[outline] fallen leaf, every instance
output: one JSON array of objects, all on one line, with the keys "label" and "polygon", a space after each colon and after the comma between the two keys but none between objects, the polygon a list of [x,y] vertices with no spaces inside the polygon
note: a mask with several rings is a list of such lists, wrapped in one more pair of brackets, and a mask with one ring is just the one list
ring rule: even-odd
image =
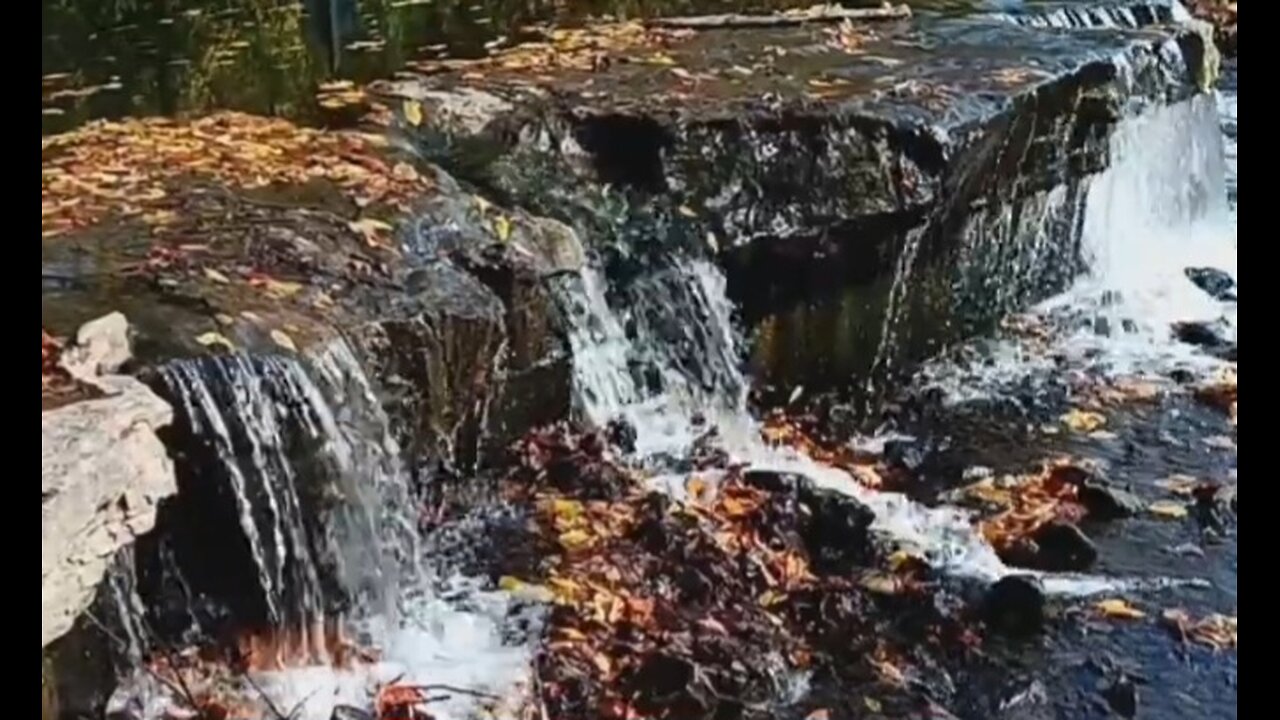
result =
[{"label": "fallen leaf", "polygon": [[1077,409],[1072,409],[1061,417],[1061,422],[1074,432],[1089,433],[1097,430],[1106,424],[1106,417],[1096,412]]},{"label": "fallen leaf", "polygon": [[1175,474],[1167,478],[1154,482],[1157,486],[1176,495],[1185,496],[1191,496],[1195,488],[1200,483],[1197,479],[1191,476],[1182,474]]},{"label": "fallen leaf", "polygon": [[235,345],[228,339],[219,333],[212,331],[208,331],[196,337],[196,342],[203,346],[207,347],[222,346],[231,351],[235,351]]},{"label": "fallen leaf", "polygon": [[423,107],[419,101],[408,99],[403,102],[402,109],[405,119],[411,126],[416,127],[420,126],[424,119]]},{"label": "fallen leaf", "polygon": [[899,589],[897,579],[891,576],[877,573],[863,576],[859,584],[864,588],[874,593],[889,595],[896,594]]},{"label": "fallen leaf", "polygon": [[273,328],[270,332],[271,339],[279,346],[293,352],[298,352],[297,347],[292,338],[282,330]]},{"label": "fallen leaf", "polygon": [[493,228],[495,235],[501,242],[505,243],[510,239],[512,232],[512,221],[504,215],[499,215],[493,219]]},{"label": "fallen leaf", "polygon": [[831,716],[829,709],[821,708],[811,712],[805,716],[805,720],[829,720]]},{"label": "fallen leaf", "polygon": [[226,275],[215,269],[211,268],[204,268],[203,273],[206,278],[220,284],[229,284],[230,280]]},{"label": "fallen leaf", "polygon": [[680,205],[677,209],[680,214],[685,217],[689,218],[693,218],[697,217],[697,213],[694,209],[687,205]]},{"label": "fallen leaf", "polygon": [[258,283],[270,297],[277,299],[285,299],[297,294],[303,287],[300,283],[288,281],[284,281],[273,278],[266,278]]},{"label": "fallen leaf", "polygon": [[1155,501],[1148,506],[1148,510],[1153,514],[1159,517],[1167,519],[1181,519],[1187,517],[1188,511],[1184,505],[1175,501]]},{"label": "fallen leaf", "polygon": [[507,576],[503,575],[498,582],[498,587],[503,590],[508,591],[515,591],[525,586],[525,582],[512,576]]},{"label": "fallen leaf", "polygon": [[234,318],[231,316],[224,313],[217,313],[214,317],[217,322],[221,325],[228,326],[234,324]]},{"label": "fallen leaf", "polygon": [[362,236],[366,244],[372,247],[383,247],[387,245],[386,238],[394,229],[391,225],[383,221],[372,218],[363,218],[358,220],[348,222],[349,228]]},{"label": "fallen leaf", "polygon": [[878,700],[869,696],[863,696],[864,704],[871,713],[880,713],[882,710],[882,703]]},{"label": "fallen leaf", "polygon": [[1095,603],[1094,607],[1104,617],[1116,619],[1140,619],[1145,617],[1145,613],[1134,607],[1126,600],[1119,598],[1112,598],[1099,601]]},{"label": "fallen leaf", "polygon": [[560,534],[558,539],[560,544],[567,549],[572,550],[582,548],[591,542],[591,537],[586,531],[579,529],[564,532]]}]

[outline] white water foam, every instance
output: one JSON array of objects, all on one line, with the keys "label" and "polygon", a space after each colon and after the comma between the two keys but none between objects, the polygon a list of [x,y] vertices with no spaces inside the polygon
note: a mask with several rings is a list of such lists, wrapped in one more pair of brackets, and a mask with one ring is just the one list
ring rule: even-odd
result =
[{"label": "white water foam", "polygon": [[975,341],[967,348],[970,359],[956,362],[954,358],[927,364],[921,375],[946,392],[951,401],[962,402],[998,393],[1027,377],[1085,371],[1104,375],[1162,377],[1175,367],[1205,376],[1220,369],[1225,362],[1175,338],[1171,324],[1184,321],[1211,323],[1226,340],[1235,342],[1237,330],[1236,304],[1214,299],[1187,279],[1186,268],[1213,267],[1237,278],[1235,207],[1228,202],[1227,188],[1234,187],[1235,163],[1234,139],[1229,137],[1225,152],[1219,109],[1234,127],[1235,93],[1200,96],[1124,120],[1110,141],[1111,167],[1090,181],[1084,207],[1082,247],[1089,270],[1066,292],[1039,304],[1028,313],[1053,332],[1048,343],[1028,343],[1022,340]]},{"label": "white water foam", "polygon": [[[746,411],[745,394],[710,397],[669,362],[660,371],[679,380],[666,386],[676,391],[612,406],[599,399],[631,397],[611,390],[627,383],[616,375],[627,372],[627,365],[620,362],[607,366],[575,363],[575,387],[589,396],[582,403],[591,409],[590,419],[600,425],[620,416],[633,424],[637,434],[636,454],[642,461],[654,455],[681,457],[690,455],[692,443],[712,425],[718,435],[717,446],[726,451],[734,462],[759,470],[801,474],[821,486],[853,496],[876,513],[871,529],[900,547],[920,553],[934,567],[950,575],[991,582],[1020,570],[1008,569],[977,531],[971,514],[951,506],[927,507],[899,493],[878,491],[864,486],[844,470],[822,464],[791,448],[767,445],[761,438],[761,425]],[[721,358],[739,357],[722,275],[716,266],[705,262],[683,264],[685,280],[696,285],[707,307],[702,309],[672,305],[671,311],[681,313],[677,321],[702,327],[702,332],[690,333],[709,345],[698,352]],[[1042,574],[1046,591],[1066,595],[1083,595],[1126,588],[1130,581],[1065,574]],[[589,319],[576,343],[588,345],[587,328],[624,327],[600,291],[583,303],[578,321]],[[604,357],[620,358],[647,353],[630,345],[633,341],[620,334],[606,339],[614,345],[578,356],[593,362]],[[659,474],[650,480],[654,487],[679,497],[684,493],[684,475]],[[737,374],[723,386],[744,389],[748,382],[734,362],[720,368]],[[640,336],[634,342],[659,342],[656,337]],[[694,419],[702,413],[705,423]]]},{"label": "white water foam", "polygon": [[[296,487],[303,480],[291,465],[284,438],[286,424],[295,424],[317,444],[316,460],[331,467],[344,500],[335,524],[343,584],[354,596],[354,608],[346,623],[361,645],[381,651],[378,661],[341,669],[325,663],[252,673],[253,680],[278,709],[298,709],[296,720],[329,720],[336,704],[369,709],[378,687],[393,680],[416,685],[448,685],[518,702],[526,688],[541,608],[525,604],[518,611],[513,596],[431,560],[418,538],[417,511],[389,422],[358,360],[344,340],[314,350],[306,366],[291,359],[231,357],[174,365],[165,375],[195,424],[193,430],[213,443],[237,501],[241,528],[248,540],[271,618],[315,618],[322,605],[313,558],[297,549],[307,547],[301,522],[268,533],[275,544],[265,547],[260,518],[292,518],[278,509],[298,506]],[[141,718],[168,718],[178,704],[169,689],[141,670],[112,699],[113,708],[132,707]],[[443,720],[473,717],[491,703],[474,695],[441,691],[429,706],[433,717]],[[284,608],[286,578],[277,569],[287,555],[303,572],[302,608]],[[258,690],[240,687],[243,700],[256,702]],[[126,625],[131,646],[138,644],[133,626]],[[259,494],[269,505],[270,513],[254,504]],[[245,457],[234,450],[242,444],[253,451]],[[222,402],[229,391],[237,402]]]}]

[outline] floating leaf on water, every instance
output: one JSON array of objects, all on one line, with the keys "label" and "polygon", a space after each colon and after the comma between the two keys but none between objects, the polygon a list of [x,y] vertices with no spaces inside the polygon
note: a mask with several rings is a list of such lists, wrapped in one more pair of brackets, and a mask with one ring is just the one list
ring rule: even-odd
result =
[{"label": "floating leaf on water", "polygon": [[1087,435],[1092,439],[1102,441],[1109,441],[1117,439],[1118,435],[1116,433],[1106,430],[1095,430]]},{"label": "floating leaf on water", "polygon": [[228,350],[235,351],[235,345],[228,339],[220,333],[214,331],[210,331],[201,334],[195,338],[197,343],[206,347],[214,347],[219,346],[224,347]]},{"label": "floating leaf on water", "polygon": [[719,254],[719,242],[717,237],[714,232],[709,230],[706,234],[706,244],[713,254]]},{"label": "floating leaf on water", "polygon": [[1145,613],[1131,605],[1127,600],[1120,598],[1112,598],[1099,601],[1094,604],[1095,609],[1104,617],[1118,619],[1140,619],[1145,617]]},{"label": "floating leaf on water", "polygon": [[664,66],[673,66],[677,64],[676,60],[666,53],[658,52],[648,57],[648,62],[652,64]]},{"label": "floating leaf on water", "polygon": [[221,325],[228,326],[234,324],[234,318],[228,314],[222,313],[216,313],[215,316],[215,320]]},{"label": "floating leaf on water", "polygon": [[697,217],[697,212],[692,208],[687,205],[680,205],[677,209],[680,214],[685,217],[689,218],[693,218]]},{"label": "floating leaf on water", "polygon": [[214,282],[221,284],[230,284],[230,279],[225,274],[213,268],[204,268],[203,273],[206,278]]},{"label": "floating leaf on water", "polygon": [[503,575],[498,582],[498,587],[505,591],[511,592],[519,589],[526,585],[525,582],[512,576],[507,576]]},{"label": "floating leaf on water", "polygon": [[271,339],[279,346],[292,352],[297,352],[297,346],[291,337],[285,331],[278,329],[272,329],[270,332]]},{"label": "floating leaf on water", "polygon": [[804,720],[829,720],[831,716],[830,710],[823,708],[813,710],[813,711],[806,715]]},{"label": "floating leaf on water", "polygon": [[1073,409],[1061,417],[1062,423],[1074,432],[1089,433],[1098,430],[1106,424],[1106,418],[1102,414],[1092,411]]},{"label": "floating leaf on water", "polygon": [[880,713],[882,710],[882,703],[875,698],[868,696],[864,696],[863,701],[868,710],[873,713]]},{"label": "floating leaf on water", "polygon": [[411,126],[416,127],[420,126],[424,119],[424,112],[421,103],[416,100],[408,99],[402,103],[402,111],[406,120]]},{"label": "floating leaf on water", "polygon": [[1169,519],[1181,519],[1187,517],[1188,511],[1186,507],[1181,503],[1174,501],[1156,501],[1147,506],[1150,512],[1158,517]]},{"label": "floating leaf on water", "polygon": [[240,313],[241,317],[251,322],[258,324],[262,323],[263,319],[256,312],[245,310]]},{"label": "floating leaf on water", "polygon": [[1191,496],[1199,481],[1194,477],[1183,474],[1174,474],[1167,478],[1155,481],[1155,485],[1173,494],[1183,496]]}]

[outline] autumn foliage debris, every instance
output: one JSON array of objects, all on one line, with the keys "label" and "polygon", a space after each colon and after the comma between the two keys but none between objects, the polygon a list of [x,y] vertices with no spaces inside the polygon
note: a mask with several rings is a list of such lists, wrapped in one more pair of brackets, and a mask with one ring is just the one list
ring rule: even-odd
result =
[{"label": "autumn foliage debris", "polygon": [[138,219],[158,231],[175,221],[184,187],[198,180],[237,190],[306,184],[317,180],[329,182],[357,207],[382,206],[405,212],[410,199],[422,193],[430,185],[411,165],[389,159],[382,135],[310,129],[283,120],[232,112],[223,112],[192,120],[153,118],[95,122],[74,131],[42,139],[42,237],[51,237],[97,224],[109,218]]},{"label": "autumn foliage debris", "polygon": [[817,671],[841,678],[842,688],[861,687],[891,703],[912,703],[908,679],[919,674],[924,651],[944,646],[963,653],[973,638],[937,611],[926,565],[913,558],[880,552],[868,534],[871,512],[849,497],[816,488],[802,477],[746,472],[732,467],[708,468],[687,478],[684,502],[646,489],[642,479],[616,463],[605,440],[558,426],[533,433],[516,446],[517,465],[505,479],[510,496],[530,503],[549,562],[544,576],[506,582],[544,585],[554,603],[537,669],[549,718],[693,718],[731,712],[744,717],[766,717],[792,675]]}]

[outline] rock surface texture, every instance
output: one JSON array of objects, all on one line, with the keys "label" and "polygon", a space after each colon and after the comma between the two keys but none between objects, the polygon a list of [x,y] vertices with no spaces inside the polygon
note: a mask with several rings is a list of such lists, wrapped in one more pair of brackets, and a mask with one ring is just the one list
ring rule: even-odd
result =
[{"label": "rock surface texture", "polygon": [[545,42],[518,46],[479,61],[444,61],[421,66],[422,75],[385,84],[380,90],[416,111],[402,125],[425,155],[504,200],[571,223],[604,258],[613,278],[672,251],[715,256],[727,271],[730,294],[756,335],[757,372],[765,379],[811,387],[931,353],[949,340],[981,331],[1003,313],[1060,291],[1081,271],[1080,218],[1088,177],[1108,167],[1110,133],[1121,119],[1149,106],[1179,102],[1203,92],[1214,80],[1218,62],[1210,31],[1169,3],[1122,3],[1082,11],[1050,4],[1015,14],[929,15],[865,23],[810,23],[776,27],[677,29],[628,24],[550,35]]},{"label": "rock surface texture", "polygon": [[141,382],[129,376],[95,374],[115,371],[129,356],[125,319],[117,313],[85,325],[78,337],[79,344],[73,351],[72,373],[99,386],[105,395],[42,412],[42,648],[66,632],[89,603],[117,551],[154,526],[158,500],[176,492],[173,466],[155,430],[171,423],[172,409]]}]

